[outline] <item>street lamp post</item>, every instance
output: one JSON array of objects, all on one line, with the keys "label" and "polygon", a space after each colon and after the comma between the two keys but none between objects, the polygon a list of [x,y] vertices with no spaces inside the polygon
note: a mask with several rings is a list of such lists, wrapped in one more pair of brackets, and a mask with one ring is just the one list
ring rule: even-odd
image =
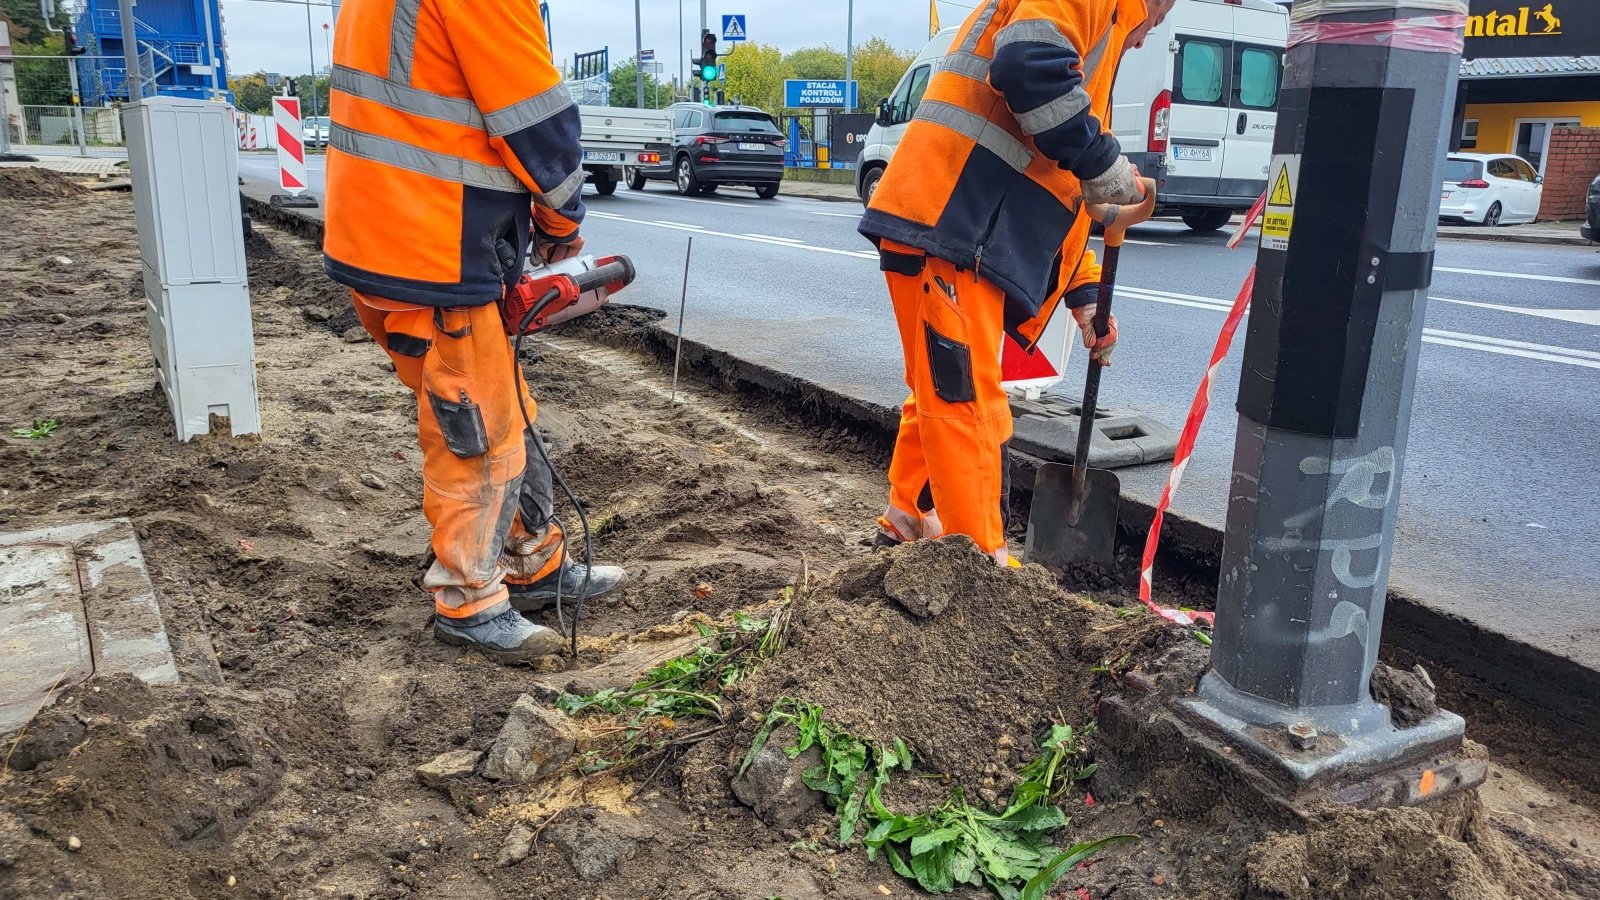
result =
[{"label": "street lamp post", "polygon": [[325,45],[326,55],[329,61],[331,75],[332,58],[331,47],[331,29],[329,23],[324,23],[323,26],[325,38]]},{"label": "street lamp post", "polygon": [[642,21],[640,0],[635,0],[636,34],[636,54],[635,58],[636,78],[636,106],[641,109],[646,107],[644,88],[644,75],[642,53]]},{"label": "street lamp post", "polygon": [[311,5],[308,1],[305,6],[307,19],[308,55],[310,62],[311,99],[311,116],[314,120],[319,115],[317,100],[316,71],[314,53],[314,31],[311,12]]},{"label": "street lamp post", "polygon": [[846,111],[853,112],[855,103],[851,90],[851,85],[853,77],[853,10],[854,4],[853,0],[847,0],[847,43],[845,79]]}]

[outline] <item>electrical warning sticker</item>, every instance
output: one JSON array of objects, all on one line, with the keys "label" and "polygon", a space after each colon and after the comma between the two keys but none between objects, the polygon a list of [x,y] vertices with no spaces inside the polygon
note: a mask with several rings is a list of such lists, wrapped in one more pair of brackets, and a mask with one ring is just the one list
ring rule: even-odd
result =
[{"label": "electrical warning sticker", "polygon": [[1301,156],[1297,154],[1275,156],[1271,165],[1267,203],[1263,217],[1261,246],[1266,249],[1287,251],[1293,226],[1295,199],[1298,189],[1298,180]]}]

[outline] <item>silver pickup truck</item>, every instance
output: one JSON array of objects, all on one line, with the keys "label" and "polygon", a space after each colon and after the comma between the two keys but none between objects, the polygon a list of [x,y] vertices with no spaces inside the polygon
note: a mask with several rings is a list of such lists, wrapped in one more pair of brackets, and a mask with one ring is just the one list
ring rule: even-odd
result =
[{"label": "silver pickup truck", "polygon": [[579,104],[582,123],[581,139],[584,169],[589,174],[587,179],[601,195],[612,195],[624,178],[624,169],[659,164],[663,154],[670,152],[672,133],[670,115],[667,111],[603,106],[588,106]]}]

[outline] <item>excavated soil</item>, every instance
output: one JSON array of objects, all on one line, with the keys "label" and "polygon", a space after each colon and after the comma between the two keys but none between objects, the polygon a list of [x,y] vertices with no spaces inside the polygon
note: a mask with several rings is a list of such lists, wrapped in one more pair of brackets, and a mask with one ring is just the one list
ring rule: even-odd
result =
[{"label": "excavated soil", "polygon": [[[1129,670],[1197,663],[1205,650],[1189,633],[1060,591],[1040,569],[998,570],[964,540],[915,545],[874,557],[863,548],[883,493],[880,456],[845,432],[801,426],[690,382],[684,405],[668,406],[669,373],[576,327],[531,348],[528,371],[556,462],[590,511],[596,557],[628,567],[628,587],[585,611],[580,658],[509,670],[432,641],[427,600],[414,584],[426,554],[413,403],[380,350],[349,328],[345,294],[324,280],[312,246],[261,226],[249,249],[264,435],[176,441],[147,346],[130,197],[6,190],[26,177],[1,173],[0,232],[8,237],[0,278],[0,526],[8,530],[123,516],[136,525],[183,675],[179,687],[152,689],[124,677],[68,686],[22,732],[0,738],[0,898],[16,898],[772,898],[916,896],[917,890],[855,847],[838,847],[829,815],[816,809],[791,828],[770,829],[734,798],[728,782],[759,721],[780,696],[823,704],[829,718],[866,737],[906,739],[924,776],[889,793],[901,809],[940,800],[957,785],[977,800],[1001,799],[1048,721],[1086,722]],[[1535,765],[1522,770],[1497,763],[1485,795],[1428,811],[1331,812],[1298,830],[1271,831],[1244,799],[1186,790],[1182,775],[1145,779],[1104,769],[1070,798],[1064,842],[1130,832],[1142,838],[1069,875],[1056,896],[1106,898],[1555,898],[1600,896],[1600,819]],[[727,694],[727,727],[623,775],[580,778],[572,765],[543,782],[521,786],[469,776],[432,789],[414,769],[449,750],[488,750],[519,695],[549,703],[562,691],[620,685],[695,645],[696,625],[748,610],[765,615],[793,596],[788,648]],[[531,856],[500,860],[508,835],[533,833]],[[56,419],[60,429],[38,441],[10,434],[36,419]],[[605,717],[583,717],[580,747],[604,744]],[[638,318],[619,311],[603,321],[613,331]]]}]

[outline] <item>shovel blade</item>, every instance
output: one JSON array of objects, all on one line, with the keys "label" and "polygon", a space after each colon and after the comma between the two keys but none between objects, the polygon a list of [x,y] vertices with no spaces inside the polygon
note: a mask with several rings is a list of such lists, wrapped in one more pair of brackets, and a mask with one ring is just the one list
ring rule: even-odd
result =
[{"label": "shovel blade", "polygon": [[[1111,471],[1087,469],[1082,497],[1073,498],[1072,466],[1047,462],[1039,468],[1035,483],[1025,553],[1027,562],[1062,570],[1073,564],[1095,564],[1107,570],[1116,569],[1115,548],[1121,496],[1120,481]],[[1081,504],[1078,522],[1071,522],[1069,512],[1076,498]]]}]

